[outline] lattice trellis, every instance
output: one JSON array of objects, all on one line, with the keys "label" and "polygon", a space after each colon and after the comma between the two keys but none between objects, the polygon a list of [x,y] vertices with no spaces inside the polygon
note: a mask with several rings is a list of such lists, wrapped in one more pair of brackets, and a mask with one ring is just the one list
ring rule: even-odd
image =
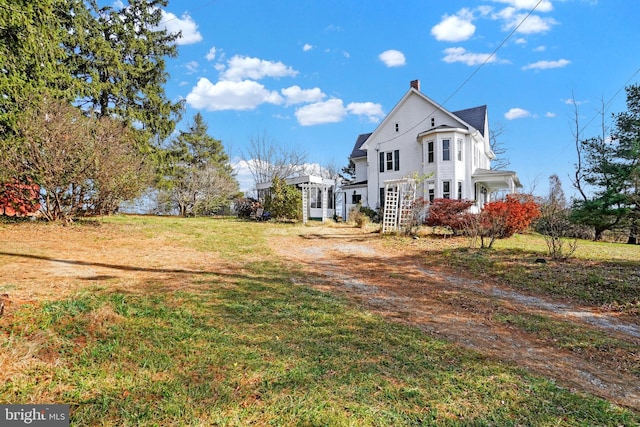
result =
[{"label": "lattice trellis", "polygon": [[384,202],[384,210],[382,228],[382,233],[395,232],[400,231],[409,225],[411,220],[413,203],[415,199],[416,191],[416,182],[412,179],[401,179],[397,180],[391,180],[385,181]]}]

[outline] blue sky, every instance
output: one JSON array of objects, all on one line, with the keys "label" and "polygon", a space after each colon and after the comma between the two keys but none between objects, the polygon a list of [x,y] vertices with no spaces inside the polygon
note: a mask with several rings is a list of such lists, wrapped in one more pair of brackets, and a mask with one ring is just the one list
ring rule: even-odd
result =
[{"label": "blue sky", "polygon": [[[178,57],[168,61],[167,69],[171,76],[165,90],[170,98],[187,100],[183,128],[197,111],[203,114],[212,136],[222,141],[233,159],[245,154],[251,136],[265,135],[285,147],[298,147],[305,151],[310,162],[344,166],[358,134],[372,131],[407,91],[411,80],[420,79],[422,92],[451,111],[487,104],[491,128],[502,128],[500,140],[510,162],[508,169],[516,171],[526,190],[545,195],[550,174],[560,175],[566,194],[572,194],[569,177],[573,172],[576,159],[574,144],[574,107],[578,108],[583,137],[599,135],[601,102],[606,102],[606,117],[626,109],[624,86],[640,82],[639,27],[640,10],[637,0],[529,0],[383,1],[315,0],[309,1],[171,0],[164,13],[164,25],[171,31],[182,30]],[[237,166],[242,189],[251,187],[242,164]]]}]

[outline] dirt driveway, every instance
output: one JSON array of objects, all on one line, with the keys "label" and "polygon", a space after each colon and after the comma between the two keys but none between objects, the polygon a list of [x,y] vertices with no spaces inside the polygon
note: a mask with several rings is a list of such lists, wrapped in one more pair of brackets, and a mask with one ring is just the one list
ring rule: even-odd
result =
[{"label": "dirt driveway", "polygon": [[[302,266],[305,271],[313,272],[303,284],[345,295],[357,301],[366,308],[390,319],[418,327],[427,333],[452,341],[489,357],[522,367],[555,380],[558,385],[574,390],[588,392],[624,406],[640,410],[640,378],[620,366],[632,358],[637,363],[640,357],[640,325],[629,319],[621,319],[613,315],[544,298],[522,294],[496,284],[483,282],[461,272],[427,269],[424,262],[426,241],[414,241],[400,248],[387,246],[380,236],[352,228],[310,227],[297,236],[274,235],[270,242],[272,249],[288,260]],[[603,331],[638,348],[635,354],[606,353],[605,355],[564,350],[556,343],[496,320],[496,314],[534,314],[577,325],[588,331]],[[312,277],[323,277],[320,281]]]}]

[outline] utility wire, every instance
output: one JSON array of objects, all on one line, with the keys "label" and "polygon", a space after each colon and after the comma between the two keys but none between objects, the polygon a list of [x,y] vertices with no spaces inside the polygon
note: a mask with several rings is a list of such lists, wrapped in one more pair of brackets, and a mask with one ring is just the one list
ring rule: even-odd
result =
[{"label": "utility wire", "polygon": [[[628,84],[636,75],[640,73],[640,68],[638,68],[632,75],[629,79],[627,79],[624,83],[606,103],[603,107],[603,113],[607,108],[618,95],[621,91],[625,89]],[[590,120],[587,124],[580,129],[579,134],[581,134],[593,121],[601,113],[596,113]]]},{"label": "utility wire", "polygon": [[[602,112],[596,112],[590,120],[583,126],[578,130],[578,134],[576,136],[577,139],[580,140],[580,136],[585,130],[597,117],[605,112],[607,108],[619,94],[623,90],[626,88],[629,83],[634,77],[640,73],[640,68],[638,68],[623,84],[614,94],[603,106]],[[567,143],[560,151],[561,153],[565,151],[572,143]],[[571,99],[575,103],[575,99]]]}]

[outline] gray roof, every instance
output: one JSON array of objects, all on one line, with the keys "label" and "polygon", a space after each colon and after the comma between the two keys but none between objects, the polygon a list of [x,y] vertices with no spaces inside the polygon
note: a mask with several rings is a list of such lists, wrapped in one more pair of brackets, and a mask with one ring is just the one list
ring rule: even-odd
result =
[{"label": "gray roof", "polygon": [[351,153],[350,158],[366,157],[367,154],[366,151],[359,149],[362,145],[369,137],[372,133],[365,133],[367,134],[363,134],[359,135],[357,139],[353,149]]},{"label": "gray roof", "polygon": [[484,136],[485,122],[487,105],[470,108],[453,112],[452,113],[470,125],[477,130]]}]

